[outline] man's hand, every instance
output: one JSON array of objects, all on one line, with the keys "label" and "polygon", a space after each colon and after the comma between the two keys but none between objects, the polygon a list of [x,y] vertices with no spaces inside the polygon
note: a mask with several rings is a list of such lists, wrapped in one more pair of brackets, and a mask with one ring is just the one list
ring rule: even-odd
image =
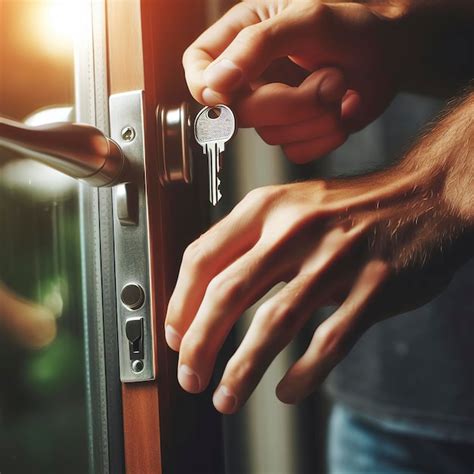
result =
[{"label": "man's hand", "polygon": [[266,142],[283,146],[288,157],[296,162],[304,162],[323,155],[345,142],[348,130],[362,128],[378,116],[386,107],[396,92],[399,70],[397,58],[391,49],[392,30],[390,21],[360,4],[330,4],[314,0],[248,0],[238,4],[198,38],[185,52],[183,60],[188,86],[195,99],[204,104],[233,103],[241,127],[255,127]]},{"label": "man's hand", "polygon": [[255,127],[263,139],[269,144],[282,146],[289,159],[301,163],[320,157],[341,145],[349,132],[363,128],[382,113],[398,90],[404,90],[449,95],[472,77],[473,27],[474,3],[470,0],[401,0],[387,1],[369,0],[362,4],[337,1],[299,0],[247,0],[238,4],[199,37],[184,53],[183,62],[188,86],[195,99],[203,104],[232,103],[241,127]]},{"label": "man's hand", "polygon": [[277,388],[277,395],[283,402],[295,402],[309,394],[350,349],[364,331],[377,321],[427,301],[447,283],[453,270],[452,261],[445,264],[443,256],[461,234],[474,226],[472,138],[474,134],[474,101],[472,95],[424,138],[400,164],[389,170],[368,176],[343,180],[317,181],[262,188],[251,192],[230,214],[189,246],[185,253],[177,284],[169,304],[165,327],[168,345],[179,353],[178,380],[184,389],[193,393],[202,391],[209,383],[217,355],[227,335],[242,313],[281,281],[287,285],[260,307],[242,343],[228,363],[214,398],[215,407],[223,413],[232,413],[243,405],[276,355],[287,345],[315,310],[323,306],[336,303],[339,308],[317,328],[307,351],[289,370]]}]

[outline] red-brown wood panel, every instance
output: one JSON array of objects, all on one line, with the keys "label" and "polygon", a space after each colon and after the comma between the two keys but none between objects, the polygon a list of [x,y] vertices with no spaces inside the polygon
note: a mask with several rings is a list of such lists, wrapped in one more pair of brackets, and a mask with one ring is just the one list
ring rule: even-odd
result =
[{"label": "red-brown wood panel", "polygon": [[163,327],[167,304],[176,280],[182,253],[186,245],[201,233],[207,222],[205,191],[199,189],[202,170],[198,172],[193,185],[175,185],[165,188],[160,185],[156,138],[155,111],[158,104],[177,104],[190,98],[185,83],[180,59],[185,48],[205,26],[204,0],[109,0],[107,6],[109,54],[110,93],[139,89],[145,89],[145,116],[146,178],[149,218],[151,265],[151,297],[152,313],[155,320],[157,352],[157,381],[137,384],[124,384],[122,389],[126,469],[128,473],[217,473],[222,471],[222,440],[219,417],[212,407],[210,392],[197,396],[186,395],[178,386],[176,380],[176,355],[167,348],[164,338]]}]

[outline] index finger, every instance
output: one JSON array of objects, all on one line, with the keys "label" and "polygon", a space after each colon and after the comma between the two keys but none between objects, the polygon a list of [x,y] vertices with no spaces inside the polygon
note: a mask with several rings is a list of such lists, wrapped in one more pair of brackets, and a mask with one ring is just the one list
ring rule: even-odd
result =
[{"label": "index finger", "polygon": [[[256,13],[249,8],[245,3],[239,3],[231,9],[222,17],[197,38],[188,48],[183,55],[183,64],[186,79],[190,92],[197,101],[203,103],[208,103],[210,90],[206,91],[203,97],[203,92],[207,87],[203,75],[206,69],[226,48],[233,41],[240,31],[246,27],[260,22],[261,20]],[[214,94],[218,96],[214,102],[228,102],[228,98],[213,91]]]},{"label": "index finger", "polygon": [[185,252],[175,288],[169,302],[165,325],[165,331],[168,345],[178,352],[181,340],[191,324],[203,300],[207,287],[212,279],[225,268],[254,246],[258,239],[261,231],[261,214],[266,203],[253,197],[251,192],[246,199],[245,197],[228,215],[187,248]]}]

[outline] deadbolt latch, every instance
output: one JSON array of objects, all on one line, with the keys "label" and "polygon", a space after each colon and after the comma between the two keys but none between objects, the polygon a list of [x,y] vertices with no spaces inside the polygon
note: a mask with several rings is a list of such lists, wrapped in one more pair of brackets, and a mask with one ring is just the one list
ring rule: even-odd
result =
[{"label": "deadbolt latch", "polygon": [[160,178],[163,185],[167,185],[175,183],[183,183],[188,184],[192,182],[193,176],[192,156],[190,136],[191,124],[191,114],[189,105],[183,102],[179,105],[158,105],[156,112],[156,118],[157,134],[160,169]]}]

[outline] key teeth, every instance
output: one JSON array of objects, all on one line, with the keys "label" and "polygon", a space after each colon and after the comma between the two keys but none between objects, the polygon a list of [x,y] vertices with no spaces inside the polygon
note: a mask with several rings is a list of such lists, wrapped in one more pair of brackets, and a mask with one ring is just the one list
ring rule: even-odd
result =
[{"label": "key teeth", "polygon": [[216,197],[217,197],[216,201],[214,205],[215,205],[219,202],[222,197],[222,194],[219,188],[220,184],[221,184],[221,180],[217,177],[216,184]]}]

